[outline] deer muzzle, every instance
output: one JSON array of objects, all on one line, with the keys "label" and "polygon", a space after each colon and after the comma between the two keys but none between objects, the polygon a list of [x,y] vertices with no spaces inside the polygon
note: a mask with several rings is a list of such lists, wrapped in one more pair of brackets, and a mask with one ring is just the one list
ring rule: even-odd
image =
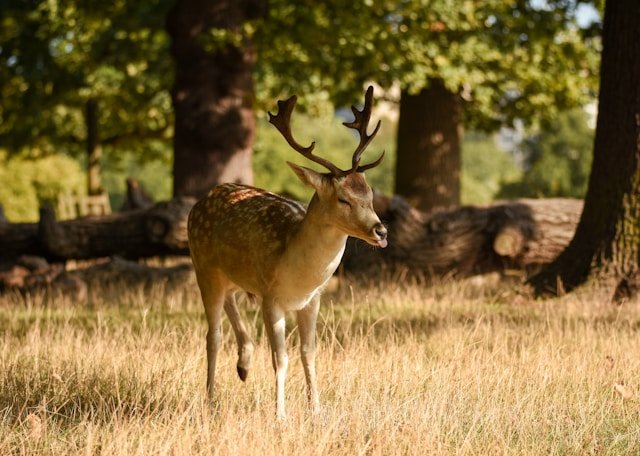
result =
[{"label": "deer muzzle", "polygon": [[381,223],[377,223],[373,228],[373,233],[378,245],[382,248],[384,248],[388,246],[387,235],[388,233],[386,227]]}]

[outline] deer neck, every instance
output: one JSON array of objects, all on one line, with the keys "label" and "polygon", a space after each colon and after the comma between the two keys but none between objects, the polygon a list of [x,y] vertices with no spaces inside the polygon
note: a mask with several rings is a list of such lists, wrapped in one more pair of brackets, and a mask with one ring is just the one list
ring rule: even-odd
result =
[{"label": "deer neck", "polygon": [[316,289],[325,283],[337,269],[346,245],[347,235],[331,223],[320,207],[317,195],[314,194],[305,216],[301,222],[299,228],[288,244],[281,263],[281,270],[285,271],[301,289]]}]

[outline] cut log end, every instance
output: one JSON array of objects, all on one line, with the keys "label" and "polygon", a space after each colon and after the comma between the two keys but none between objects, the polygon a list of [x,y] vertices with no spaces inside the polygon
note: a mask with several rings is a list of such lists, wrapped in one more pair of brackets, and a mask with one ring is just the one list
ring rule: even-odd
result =
[{"label": "cut log end", "polygon": [[499,255],[504,257],[513,258],[517,257],[522,251],[525,244],[525,237],[520,229],[511,225],[507,225],[500,230],[494,238],[493,247],[494,251]]}]

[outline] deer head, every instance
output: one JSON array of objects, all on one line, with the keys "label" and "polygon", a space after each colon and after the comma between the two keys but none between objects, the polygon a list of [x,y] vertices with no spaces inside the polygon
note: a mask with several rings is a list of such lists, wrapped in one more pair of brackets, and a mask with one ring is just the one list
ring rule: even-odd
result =
[{"label": "deer head", "polygon": [[293,96],[284,101],[278,101],[278,112],[275,116],[269,112],[269,122],[274,125],[293,149],[310,160],[328,169],[328,173],[320,173],[311,169],[287,162],[302,182],[316,190],[312,202],[328,222],[347,234],[361,239],[369,243],[383,248],[387,246],[387,230],[380,221],[373,208],[373,193],[364,176],[364,171],[379,165],[384,156],[384,151],[375,162],[360,166],[362,154],[379,130],[380,120],[371,134],[367,133],[373,97],[373,87],[369,86],[366,93],[364,107],[360,112],[355,106],[351,106],[355,117],[354,122],[343,122],[346,127],[354,129],[359,133],[360,141],[352,157],[351,169],[343,170],[324,158],[313,154],[315,142],[306,147],[302,146],[293,138],[290,124],[291,116],[298,97]]}]

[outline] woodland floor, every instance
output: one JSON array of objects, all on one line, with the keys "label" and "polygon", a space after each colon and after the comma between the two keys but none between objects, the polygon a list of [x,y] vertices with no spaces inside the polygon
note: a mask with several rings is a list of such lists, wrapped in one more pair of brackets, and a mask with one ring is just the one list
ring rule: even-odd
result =
[{"label": "woodland floor", "polygon": [[284,424],[274,421],[274,376],[258,310],[250,305],[242,306],[257,344],[253,365],[246,384],[237,379],[235,339],[225,318],[224,343],[219,356],[216,405],[212,411],[204,399],[206,327],[195,284],[168,293],[161,284],[148,290],[94,289],[85,303],[63,298],[6,296],[0,299],[0,454],[102,454],[106,455],[169,454],[373,454],[378,455],[407,454],[640,454],[640,299],[616,307],[601,302],[596,294],[585,293],[548,301],[531,301],[518,294],[518,286],[491,279],[425,285],[390,282],[380,285],[349,287],[325,295],[318,326],[318,365],[322,410],[317,417],[307,413],[303,371],[299,362],[294,321],[289,321],[289,372],[286,385],[288,417]]}]

